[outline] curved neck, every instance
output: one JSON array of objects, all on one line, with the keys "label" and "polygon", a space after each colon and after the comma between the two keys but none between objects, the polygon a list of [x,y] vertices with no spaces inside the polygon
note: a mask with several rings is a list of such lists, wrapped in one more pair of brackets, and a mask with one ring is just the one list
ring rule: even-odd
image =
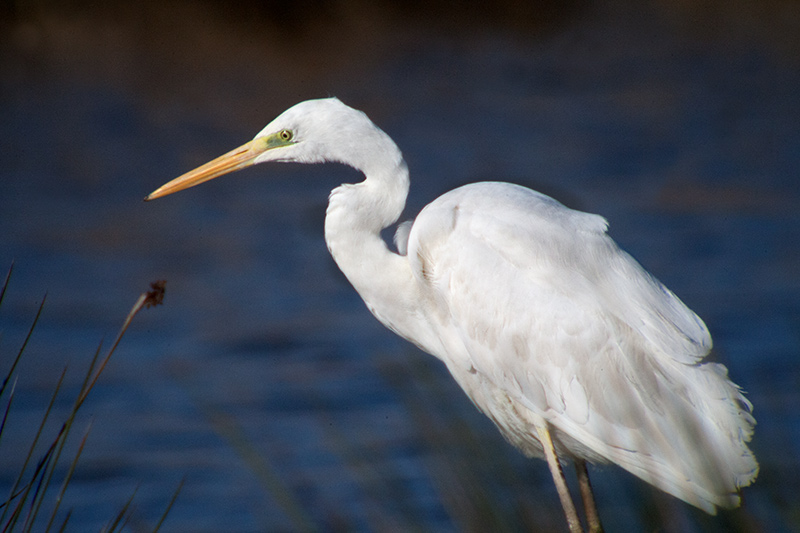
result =
[{"label": "curved neck", "polygon": [[355,152],[348,158],[332,158],[354,167],[365,175],[365,180],[357,184],[344,184],[331,191],[325,222],[325,238],[333,258],[354,286],[362,276],[358,276],[360,268],[370,261],[381,258],[384,253],[391,254],[384,244],[380,234],[382,230],[397,221],[404,208],[409,188],[409,174],[401,153],[394,142],[381,130],[374,128],[367,139],[361,139],[364,150]]},{"label": "curved neck", "polygon": [[336,188],[331,192],[325,220],[325,239],[329,243],[343,237],[352,236],[352,232],[375,234],[378,238],[381,231],[397,221],[404,208],[409,188],[409,180],[408,171],[404,161],[400,159],[374,173],[365,173],[366,180],[356,184],[344,184]]},{"label": "curved neck", "polygon": [[386,158],[383,163],[374,165],[370,172],[365,172],[366,180],[357,184],[345,184],[333,190],[330,196],[325,222],[325,238],[328,248],[336,263],[363,299],[371,312],[386,326],[405,337],[411,319],[408,309],[416,305],[415,288],[412,274],[406,258],[390,251],[380,234],[381,230],[397,221],[404,207],[409,187],[408,170],[399,152],[395,147],[396,158]]}]

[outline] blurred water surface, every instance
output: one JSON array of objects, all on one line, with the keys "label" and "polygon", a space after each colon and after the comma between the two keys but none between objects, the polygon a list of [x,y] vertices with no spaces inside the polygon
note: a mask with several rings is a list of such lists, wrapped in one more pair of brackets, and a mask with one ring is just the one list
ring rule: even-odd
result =
[{"label": "blurred water surface", "polygon": [[758,422],[753,447],[761,463],[761,477],[745,493],[745,508],[713,518],[657,493],[615,467],[595,471],[598,502],[608,530],[800,530],[800,362],[800,230],[797,207],[800,196],[800,29],[796,2],[671,4],[666,2],[506,3],[457,12],[446,1],[408,7],[356,1],[218,4],[175,1],[103,8],[80,4],[6,3],[0,33],[0,267],[17,261],[9,292],[0,311],[0,360],[5,366],[20,344],[45,291],[46,308],[19,370],[19,395],[0,448],[0,494],[9,488],[61,369],[69,362],[67,394],[74,392],[99,340],[112,337],[138,294],[154,279],[167,279],[166,305],[140,314],[82,412],[94,427],[63,507],[73,509],[71,531],[100,529],[137,488],[133,526],[154,524],[181,478],[187,482],[164,528],[171,531],[396,530],[564,529],[562,515],[545,463],[521,458],[474,409],[438,362],[393,336],[372,318],[326,252],[321,227],[330,188],[360,176],[343,166],[262,166],[147,205],[140,199],[163,182],[246,141],[283,109],[303,99],[334,95],[365,112],[398,142],[413,177],[406,219],[440,194],[464,183],[495,178],[534,187],[574,207],[607,216],[612,236],[707,321],[720,359],[753,401]]}]

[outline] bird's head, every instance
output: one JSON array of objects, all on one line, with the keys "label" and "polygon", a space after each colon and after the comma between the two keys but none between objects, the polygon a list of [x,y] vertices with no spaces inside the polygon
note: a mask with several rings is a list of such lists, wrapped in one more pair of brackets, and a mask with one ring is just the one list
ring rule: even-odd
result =
[{"label": "bird's head", "polygon": [[373,137],[387,137],[371,123],[364,113],[347,106],[334,97],[301,102],[283,112],[249,142],[165,184],[147,196],[144,200],[151,200],[165,196],[255,164],[271,161],[309,163],[318,163],[328,161],[339,161],[364,170],[369,160],[362,160],[363,149],[358,150]]}]

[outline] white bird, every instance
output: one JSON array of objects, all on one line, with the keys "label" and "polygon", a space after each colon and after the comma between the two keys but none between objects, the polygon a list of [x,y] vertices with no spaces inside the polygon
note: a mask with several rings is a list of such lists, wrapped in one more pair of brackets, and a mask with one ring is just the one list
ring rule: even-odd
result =
[{"label": "white bird", "polygon": [[575,460],[591,529],[599,529],[583,462],[614,463],[656,487],[711,514],[740,504],[739,489],[755,481],[758,471],[756,459],[747,446],[753,432],[752,405],[728,378],[726,366],[703,361],[713,343],[704,322],[609,237],[605,218],[569,209],[549,196],[510,183],[486,182],[467,185],[445,194],[424,208],[410,226],[402,224],[396,233],[397,253],[389,249],[379,233],[399,219],[409,190],[409,172],[397,145],[362,113],[332,98],[301,102],[287,110],[244,145],[162,186],[145,199],[158,198],[253,164],[271,161],[310,163],[332,161],[347,164],[364,173],[364,182],[340,185],[331,192],[325,220],[325,239],[332,257],[371,311],[386,327],[441,360],[477,407],[495,423],[505,438],[527,455],[547,459],[572,531],[582,530],[564,480],[558,458]]}]

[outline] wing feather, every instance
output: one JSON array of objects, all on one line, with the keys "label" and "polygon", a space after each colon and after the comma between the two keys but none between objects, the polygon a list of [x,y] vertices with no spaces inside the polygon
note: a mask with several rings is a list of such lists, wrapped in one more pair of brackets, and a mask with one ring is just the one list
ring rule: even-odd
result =
[{"label": "wing feather", "polygon": [[738,503],[737,488],[754,480],[758,466],[746,445],[754,424],[748,403],[721,365],[699,364],[711,348],[711,338],[703,321],[607,236],[604,218],[571,210],[548,197],[510,184],[482,183],[455,189],[428,206],[415,221],[408,238],[408,260],[434,311],[429,318],[443,333],[442,346],[428,349],[443,360],[479,408],[492,418],[508,439],[530,455],[538,455],[541,449],[527,415],[547,420],[555,429],[561,451],[595,460],[614,461],[648,482],[712,513],[716,505],[730,506]]}]

